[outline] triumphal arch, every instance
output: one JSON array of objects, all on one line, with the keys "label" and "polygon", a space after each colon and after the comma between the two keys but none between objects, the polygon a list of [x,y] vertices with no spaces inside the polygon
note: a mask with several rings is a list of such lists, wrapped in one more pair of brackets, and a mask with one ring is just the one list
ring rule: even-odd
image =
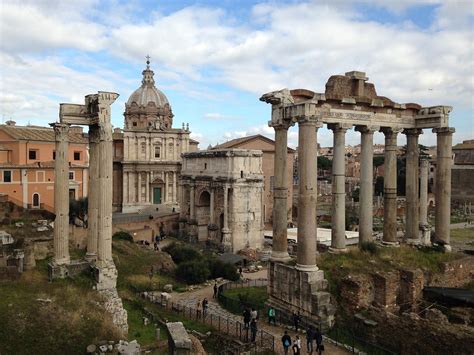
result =
[{"label": "triumphal arch", "polygon": [[[373,240],[372,226],[373,209],[373,133],[380,130],[385,136],[384,212],[383,243],[387,245],[397,245],[397,135],[401,133],[407,136],[406,180],[406,242],[421,243],[426,224],[427,184],[422,180],[419,192],[419,153],[418,138],[423,129],[431,129],[437,136],[437,151],[435,203],[435,239],[446,251],[450,250],[451,153],[453,128],[449,127],[449,112],[453,109],[448,106],[423,107],[414,103],[399,104],[386,97],[377,95],[374,84],[369,83],[365,73],[352,70],[344,75],[334,75],[329,78],[324,94],[303,89],[274,91],[263,95],[260,100],[272,104],[272,115],[269,125],[275,129],[274,201],[272,262],[269,271],[270,303],[279,308],[298,310],[303,314],[320,318],[323,324],[330,326],[334,318],[334,309],[331,305],[323,272],[318,269],[316,262],[317,223],[316,218],[317,196],[317,130],[325,124],[334,132],[332,184],[332,228],[331,251],[336,252],[345,252],[345,135],[347,130],[352,128],[361,133],[361,162],[359,239],[361,243]],[[299,132],[298,152],[299,159],[298,242],[296,267],[290,266],[282,262],[289,260],[287,248],[286,201],[287,197],[286,160],[287,134],[289,127],[297,123]],[[422,163],[421,177],[426,179],[426,163]]]}]

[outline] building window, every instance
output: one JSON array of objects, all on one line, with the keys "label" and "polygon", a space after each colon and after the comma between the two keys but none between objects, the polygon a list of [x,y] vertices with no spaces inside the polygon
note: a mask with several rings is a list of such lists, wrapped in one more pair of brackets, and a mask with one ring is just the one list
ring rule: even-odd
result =
[{"label": "building window", "polygon": [[154,154],[155,158],[160,158],[160,156],[161,150],[159,146],[155,146],[154,150]]},{"label": "building window", "polygon": [[273,193],[274,187],[274,176],[270,176],[270,191],[272,191]]},{"label": "building window", "polygon": [[7,183],[11,183],[12,181],[12,172],[8,170],[4,170],[3,173],[3,182]]},{"label": "building window", "polygon": [[29,156],[29,160],[36,160],[37,158],[37,150],[30,149],[28,154]]},{"label": "building window", "polygon": [[207,169],[207,163],[204,163],[204,169]]},{"label": "building window", "polygon": [[40,195],[38,193],[34,193],[32,196],[32,203],[33,207],[38,208],[40,207]]},{"label": "building window", "polygon": [[69,180],[75,180],[75,175],[73,171],[70,171],[69,174]]},{"label": "building window", "polygon": [[133,122],[132,124],[134,128],[135,127],[137,126],[137,122]]},{"label": "building window", "polygon": [[52,156],[54,161],[56,158],[56,153],[57,152],[53,151],[53,155]]},{"label": "building window", "polygon": [[77,161],[81,160],[81,152],[75,151],[74,154],[74,160]]}]

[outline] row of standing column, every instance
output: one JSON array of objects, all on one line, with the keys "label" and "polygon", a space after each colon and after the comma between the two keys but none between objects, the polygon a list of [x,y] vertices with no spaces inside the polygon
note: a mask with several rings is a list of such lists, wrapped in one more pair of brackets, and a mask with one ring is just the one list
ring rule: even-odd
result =
[{"label": "row of standing column", "polygon": [[[317,150],[316,132],[320,124],[309,119],[299,121],[299,158],[298,249],[297,267],[306,270],[317,268],[315,263],[317,230],[316,221],[316,204],[317,160],[314,155]],[[406,195],[407,204],[406,209],[407,239],[410,243],[420,241],[420,228],[427,225],[427,180],[427,171],[422,173],[421,188],[419,192],[419,159],[418,136],[423,132],[419,129],[409,129],[404,131],[407,136]],[[274,203],[272,261],[286,261],[289,257],[287,250],[287,218],[286,214],[287,198],[286,165],[287,132],[291,123],[273,125],[275,130]],[[437,135],[437,156],[435,224],[436,239],[449,249],[449,222],[450,214],[451,166],[452,128],[432,129]],[[345,133],[349,126],[335,124],[328,127],[334,131],[332,231],[331,251],[343,251],[345,246]],[[361,133],[361,169],[360,192],[359,243],[373,241],[373,134],[381,128],[376,126],[356,126],[356,130]],[[397,244],[397,136],[401,129],[382,128],[385,137],[384,180],[384,212],[383,241],[387,244]],[[427,170],[427,162],[422,162],[422,167]]]}]

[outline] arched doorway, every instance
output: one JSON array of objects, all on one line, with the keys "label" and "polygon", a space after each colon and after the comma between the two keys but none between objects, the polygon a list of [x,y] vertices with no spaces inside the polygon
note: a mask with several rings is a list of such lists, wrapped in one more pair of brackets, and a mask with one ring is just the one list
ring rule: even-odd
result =
[{"label": "arched doorway", "polygon": [[208,226],[210,222],[210,194],[207,190],[203,190],[199,196],[198,203],[196,207],[196,218],[198,225],[198,238],[200,241],[208,239],[209,235],[208,230]]},{"label": "arched doorway", "polygon": [[40,208],[40,195],[38,193],[34,193],[32,196],[32,204],[33,208]]}]

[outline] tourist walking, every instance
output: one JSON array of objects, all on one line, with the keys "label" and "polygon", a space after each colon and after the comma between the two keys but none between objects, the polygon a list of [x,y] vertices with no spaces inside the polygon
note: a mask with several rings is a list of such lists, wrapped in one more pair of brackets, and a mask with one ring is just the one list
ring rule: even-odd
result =
[{"label": "tourist walking", "polygon": [[252,319],[251,324],[250,322],[251,339],[252,342],[255,342],[257,333],[257,323],[256,319]]},{"label": "tourist walking", "polygon": [[258,311],[254,308],[253,307],[250,313],[251,317],[251,320],[258,320]]},{"label": "tourist walking", "polygon": [[251,317],[250,310],[247,308],[246,307],[243,313],[244,328],[247,329],[249,329],[250,321],[251,321]]},{"label": "tourist walking", "polygon": [[301,319],[301,317],[299,311],[298,312],[298,313],[293,312],[292,316],[293,322],[295,329],[296,332],[298,332],[299,323]]},{"label": "tourist walking", "polygon": [[271,324],[273,322],[274,325],[276,325],[275,313],[275,309],[272,307],[270,307],[268,311],[268,323]]},{"label": "tourist walking", "polygon": [[301,340],[299,336],[300,335],[296,335],[296,339],[294,341],[292,349],[294,355],[300,355],[301,353]]},{"label": "tourist walking", "polygon": [[207,298],[204,298],[202,302],[203,318],[205,318],[207,314],[208,305],[208,301]]},{"label": "tourist walking", "polygon": [[319,355],[321,355],[322,351],[324,351],[324,346],[322,343],[323,341],[322,334],[319,328],[317,328],[315,332],[314,337],[316,341],[316,346],[317,344],[316,351],[317,351]]},{"label": "tourist walking", "polygon": [[201,302],[198,301],[196,307],[196,319],[199,319],[201,316]]},{"label": "tourist walking", "polygon": [[215,282],[213,289],[214,292],[213,297],[215,299],[217,298],[218,290],[217,282]]},{"label": "tourist walking", "polygon": [[313,343],[315,336],[315,330],[313,326],[311,325],[310,324],[306,331],[307,350],[308,354],[312,354],[313,350]]},{"label": "tourist walking", "polygon": [[286,355],[288,355],[288,350],[292,342],[291,337],[289,336],[287,331],[285,330],[284,334],[281,339],[283,345],[284,353]]}]

